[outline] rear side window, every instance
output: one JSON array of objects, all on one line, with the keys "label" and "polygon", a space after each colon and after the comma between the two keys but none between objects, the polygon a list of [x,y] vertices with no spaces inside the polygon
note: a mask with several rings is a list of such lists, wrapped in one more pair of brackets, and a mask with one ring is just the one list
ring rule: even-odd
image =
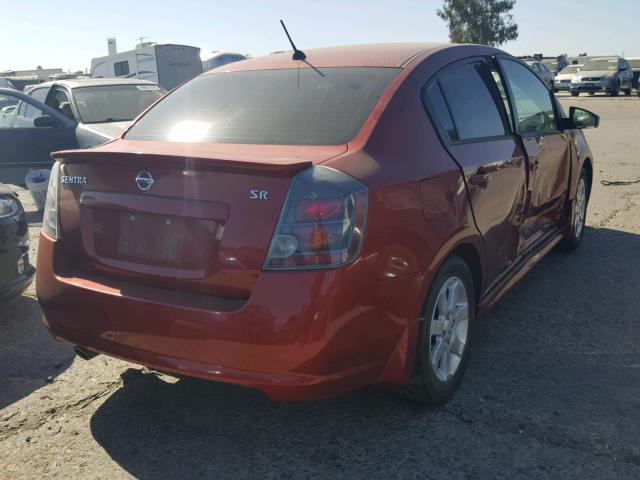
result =
[{"label": "rear side window", "polygon": [[440,123],[444,133],[451,141],[455,141],[459,140],[458,135],[446,102],[438,82],[435,82],[424,91],[427,103],[431,105],[431,110]]},{"label": "rear side window", "polygon": [[131,140],[167,141],[174,142],[263,144],[330,145],[346,143],[356,136],[386,87],[399,70],[394,68],[301,68],[291,69],[218,73],[199,76],[168,95],[133,125],[125,137]]},{"label": "rear side window", "polygon": [[[479,61],[458,66],[446,71],[427,90],[427,100],[432,112],[450,141],[469,140],[503,136],[507,134],[504,120],[494,97],[498,94],[494,79],[484,62]],[[453,124],[453,128],[449,127],[450,118]],[[436,84],[440,88],[433,88]]]}]

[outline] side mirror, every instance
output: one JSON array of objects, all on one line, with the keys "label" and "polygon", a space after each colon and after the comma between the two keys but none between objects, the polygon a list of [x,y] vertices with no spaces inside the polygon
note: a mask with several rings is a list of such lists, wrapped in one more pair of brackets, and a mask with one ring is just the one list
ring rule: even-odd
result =
[{"label": "side mirror", "polygon": [[48,115],[43,115],[45,116],[38,117],[33,120],[34,127],[39,128],[54,128],[59,125],[58,121],[52,117]]},{"label": "side mirror", "polygon": [[580,129],[595,128],[599,126],[600,117],[597,115],[587,110],[576,107],[570,107],[569,114],[569,118],[564,118],[560,119],[560,130]]}]

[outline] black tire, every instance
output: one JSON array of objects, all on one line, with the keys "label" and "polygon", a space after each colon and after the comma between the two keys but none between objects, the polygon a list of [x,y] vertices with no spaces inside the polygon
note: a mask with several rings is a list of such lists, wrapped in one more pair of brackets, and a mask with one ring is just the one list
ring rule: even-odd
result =
[{"label": "black tire", "polygon": [[[416,350],[416,356],[411,380],[405,385],[395,390],[396,394],[408,400],[434,407],[446,402],[452,396],[464,373],[468,362],[472,329],[476,314],[475,294],[473,278],[465,261],[456,256],[451,256],[442,264],[431,285],[423,308]],[[446,381],[439,380],[434,371],[430,357],[431,347],[431,330],[432,324],[431,319],[436,310],[436,302],[440,291],[448,280],[458,278],[465,287],[468,303],[468,318],[467,339],[462,351],[461,359],[455,373]]]},{"label": "black tire", "polygon": [[590,188],[588,175],[584,168],[582,169],[580,177],[578,181],[577,192],[580,190],[580,183],[583,182],[585,191],[584,206],[584,211],[582,227],[578,230],[575,225],[576,219],[576,204],[578,200],[578,193],[576,196],[571,202],[568,207],[569,211],[567,213],[568,223],[568,231],[561,243],[562,248],[567,251],[576,250],[580,245],[583,238],[586,225],[586,217],[590,194]]},{"label": "black tire", "polygon": [[620,84],[618,84],[615,90],[611,91],[610,94],[613,97],[617,97],[619,95],[620,89]]},{"label": "black tire", "polygon": [[578,97],[580,93],[581,92],[571,91],[571,96],[574,97]]},{"label": "black tire", "polygon": [[625,96],[631,96],[632,92],[632,89],[630,88],[626,89],[624,91]]}]

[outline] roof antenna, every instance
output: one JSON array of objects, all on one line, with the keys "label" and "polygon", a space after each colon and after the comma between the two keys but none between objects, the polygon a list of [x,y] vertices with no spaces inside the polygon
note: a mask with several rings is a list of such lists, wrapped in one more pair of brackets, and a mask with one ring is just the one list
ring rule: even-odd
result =
[{"label": "roof antenna", "polygon": [[290,43],[294,50],[292,58],[294,60],[305,60],[306,56],[304,52],[298,49],[297,48],[292,40],[284,23],[281,19],[280,22]]}]

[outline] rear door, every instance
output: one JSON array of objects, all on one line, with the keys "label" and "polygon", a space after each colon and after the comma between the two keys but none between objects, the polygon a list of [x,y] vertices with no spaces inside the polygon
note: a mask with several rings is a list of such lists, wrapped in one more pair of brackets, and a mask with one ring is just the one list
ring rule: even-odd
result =
[{"label": "rear door", "polygon": [[491,59],[477,58],[462,61],[449,66],[428,83],[422,93],[431,116],[449,152],[461,168],[465,178],[476,224],[484,239],[487,253],[490,283],[516,259],[519,249],[519,232],[526,186],[526,175],[524,153],[511,128],[508,112],[508,104],[499,74]]},{"label": "rear door", "polygon": [[0,182],[23,184],[26,172],[30,167],[41,168],[51,167],[50,153],[57,150],[73,148],[77,146],[75,138],[75,124],[45,105],[24,94],[17,92],[10,92],[5,90],[0,95],[0,105],[4,105],[0,110]]},{"label": "rear door", "polygon": [[506,81],[514,110],[516,133],[521,137],[527,158],[526,164],[529,178],[525,209],[525,217],[522,232],[523,236],[521,248],[525,250],[534,246],[537,242],[558,229],[563,216],[570,170],[571,153],[568,135],[558,130],[557,106],[553,95],[539,78],[523,65],[515,60],[501,58],[499,62]]}]

